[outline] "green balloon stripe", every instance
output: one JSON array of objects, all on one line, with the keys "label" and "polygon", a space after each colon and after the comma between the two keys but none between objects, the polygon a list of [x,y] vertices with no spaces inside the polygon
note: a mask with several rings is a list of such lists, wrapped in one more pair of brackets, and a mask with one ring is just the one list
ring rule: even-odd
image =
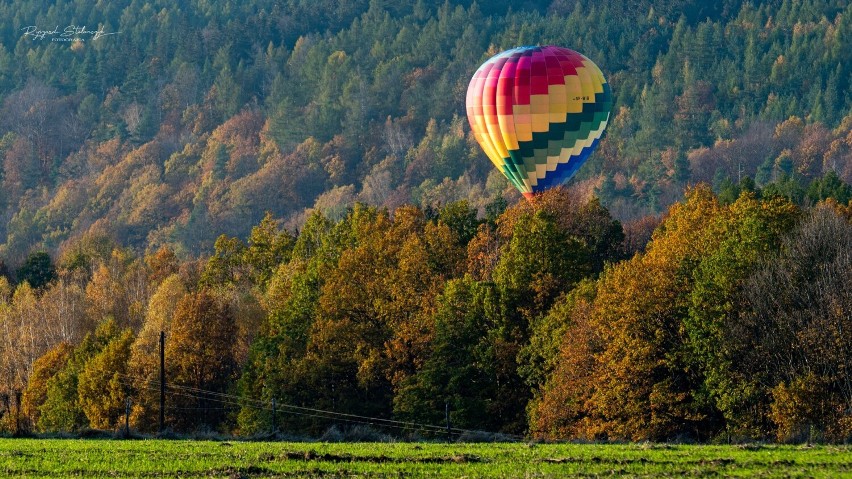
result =
[{"label": "green balloon stripe", "polygon": [[533,133],[532,141],[519,143],[520,148],[516,150],[509,150],[510,157],[504,159],[507,167],[520,173],[535,171],[537,165],[547,164],[547,156],[558,156],[563,148],[574,148],[578,142],[588,140],[591,132],[598,130],[603,122],[607,120],[612,102],[609,86],[605,83],[603,92],[595,95],[595,102],[584,104],[582,112],[568,114],[564,123],[550,123],[548,131],[544,132]]},{"label": "green balloon stripe", "polygon": [[[594,103],[585,103],[583,107],[583,111],[579,113],[569,113],[566,117],[566,121],[561,123],[551,123],[548,132],[533,133],[533,140],[528,142],[519,142],[519,151],[522,155],[527,151],[540,148],[547,148],[547,144],[551,140],[559,141],[564,138],[565,132],[576,131],[578,132],[584,122],[591,123],[595,122],[596,114],[604,112],[608,113],[611,107],[611,100],[608,93],[608,88],[605,87],[605,92],[596,95],[596,99]],[[587,137],[588,131],[586,135],[583,139]]]},{"label": "green balloon stripe", "polygon": [[514,172],[513,166],[510,166],[511,159],[503,158],[504,164],[502,171],[504,175],[511,183],[514,186],[520,190],[523,191],[525,187],[517,178],[516,174]]}]

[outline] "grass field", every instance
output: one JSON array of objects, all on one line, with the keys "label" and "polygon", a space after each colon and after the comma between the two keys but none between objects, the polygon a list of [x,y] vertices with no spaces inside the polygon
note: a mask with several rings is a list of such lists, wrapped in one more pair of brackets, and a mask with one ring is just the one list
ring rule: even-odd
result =
[{"label": "grass field", "polygon": [[852,446],[711,446],[671,445],[485,444],[357,443],[352,444],[138,440],[134,441],[104,440],[0,439],[0,477],[234,477],[453,477],[596,477],[600,476],[671,477],[755,476],[766,477],[852,477]]}]

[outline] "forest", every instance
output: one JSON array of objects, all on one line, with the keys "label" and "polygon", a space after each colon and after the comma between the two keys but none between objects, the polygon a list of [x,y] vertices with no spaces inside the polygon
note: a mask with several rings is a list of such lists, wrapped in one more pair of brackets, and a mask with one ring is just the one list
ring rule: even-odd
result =
[{"label": "forest", "polygon": [[166,424],[173,432],[220,431],[253,437],[277,430],[319,436],[342,417],[313,414],[323,410],[378,421],[378,426],[415,423],[395,433],[430,435],[449,409],[454,428],[556,439],[643,440],[740,438],[845,441],[852,433],[849,330],[852,320],[852,204],[844,206],[832,199],[804,208],[777,193],[744,190],[730,203],[703,184],[693,188],[660,219],[625,228],[595,199],[560,187],[481,220],[465,200],[435,210],[403,205],[392,212],[358,203],[336,222],[315,211],[295,236],[267,214],[246,240],[221,235],[208,259],[181,260],[167,246],[140,257],[102,236],[88,236],[56,266],[45,253],[32,253],[18,273],[17,287],[0,277],[3,426],[9,431],[74,432],[90,428],[112,430],[123,425],[127,398],[131,400],[130,422],[137,431],[157,432],[159,410],[159,336],[164,330],[167,385]]},{"label": "forest", "polygon": [[[167,427],[175,432],[216,431],[252,436],[278,430],[320,435],[334,423],[308,409],[418,425],[443,424],[447,410],[455,427],[551,439],[709,441],[734,438],[843,441],[852,437],[852,341],[852,73],[852,6],[841,0],[608,1],[442,2],[325,1],[175,2],[124,0],[110,3],[0,2],[0,113],[0,430],[11,432],[73,432],[120,427],[129,399],[133,429],[156,433],[159,411],[159,332],[166,332]],[[581,52],[601,67],[614,93],[613,113],[601,145],[571,183],[528,202],[494,169],[473,138],[463,110],[468,79],[483,61],[503,49],[526,44],[560,44]],[[48,33],[68,25],[87,26],[70,38]],[[430,433],[413,425],[406,434]]]}]

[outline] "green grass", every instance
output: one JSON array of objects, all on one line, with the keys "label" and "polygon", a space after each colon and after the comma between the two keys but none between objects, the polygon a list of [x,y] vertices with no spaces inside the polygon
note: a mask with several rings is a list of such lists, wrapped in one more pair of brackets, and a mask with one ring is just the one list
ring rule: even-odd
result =
[{"label": "green grass", "polygon": [[136,440],[0,439],[0,477],[247,477],[584,477],[610,476],[657,477],[852,477],[852,446],[712,446],[636,444],[630,445],[459,444],[365,443],[352,444]]}]

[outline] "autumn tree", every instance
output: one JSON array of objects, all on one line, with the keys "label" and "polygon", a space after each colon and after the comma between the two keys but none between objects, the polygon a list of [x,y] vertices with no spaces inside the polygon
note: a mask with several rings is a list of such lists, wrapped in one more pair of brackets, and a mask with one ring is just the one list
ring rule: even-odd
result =
[{"label": "autumn tree", "polygon": [[172,386],[169,401],[175,408],[167,414],[169,425],[179,430],[193,430],[201,428],[216,429],[225,416],[221,404],[215,396],[201,392],[225,393],[236,372],[236,362],[234,358],[232,340],[235,334],[235,320],[228,307],[205,288],[198,292],[186,294],[177,304],[171,326],[171,335],[166,341],[167,373]]},{"label": "autumn tree", "polygon": [[21,412],[27,419],[32,426],[40,423],[40,413],[39,408],[45,403],[47,396],[48,381],[67,365],[73,350],[71,344],[67,342],[61,342],[49,350],[35,361],[26,389],[23,394]]},{"label": "autumn tree", "polygon": [[[316,381],[327,383],[321,397],[325,405],[370,415],[386,414],[392,395],[393,370],[389,367],[385,346],[394,336],[394,328],[415,317],[421,297],[411,293],[423,285],[419,278],[409,285],[393,280],[401,247],[409,235],[422,230],[426,220],[421,212],[413,208],[398,209],[392,222],[388,215],[372,208],[358,207],[343,221],[352,244],[342,249],[336,267],[330,273],[320,292],[317,316],[312,326],[310,346],[306,358],[318,374]],[[425,263],[412,260],[410,267],[419,270]],[[422,253],[422,245],[408,244]],[[397,288],[409,291],[401,295],[393,290]]]},{"label": "autumn tree", "polygon": [[187,293],[187,289],[178,274],[172,274],[163,280],[152,296],[147,307],[145,320],[131,347],[127,368],[127,373],[136,393],[133,400],[131,419],[135,428],[141,430],[153,430],[159,410],[159,393],[153,385],[159,381],[159,340],[161,331],[170,337],[173,318],[178,304]]},{"label": "autumn tree", "polygon": [[[0,326],[3,332],[0,344],[0,392],[7,406],[13,403],[17,415],[21,405],[17,399],[26,387],[33,365],[37,358],[53,346],[50,340],[59,340],[50,334],[56,330],[49,323],[52,318],[48,317],[38,291],[32,288],[28,282],[22,282],[13,290],[5,278],[0,278]],[[16,430],[17,425],[11,429]]]},{"label": "autumn tree", "polygon": [[[570,337],[576,334],[575,329],[576,316],[581,310],[587,313],[588,308],[596,293],[596,283],[590,279],[585,279],[569,292],[560,296],[544,316],[538,317],[531,323],[529,340],[519,352],[518,358],[520,374],[536,395],[540,393],[540,389],[563,359],[560,354],[564,342],[568,342]],[[586,316],[584,322],[589,323]]]},{"label": "autumn tree", "polygon": [[116,334],[99,352],[88,359],[79,374],[77,391],[80,408],[85,415],[91,427],[97,429],[116,429],[122,421],[126,410],[126,402],[130,397],[132,383],[127,374],[130,351],[134,336],[131,330],[127,329]]},{"label": "autumn tree", "polygon": [[144,314],[144,308],[147,303],[149,294],[148,281],[148,272],[144,262],[134,256],[127,251],[118,248],[113,250],[108,260],[99,263],[95,266],[90,280],[86,285],[86,296],[88,304],[88,314],[94,321],[98,322],[110,317],[115,319],[120,326],[138,330],[141,324]]},{"label": "autumn tree", "polygon": [[477,233],[467,245],[467,266],[466,270],[475,280],[490,280],[499,261],[502,243],[491,224],[484,223],[478,226]]},{"label": "autumn tree", "polygon": [[623,237],[619,223],[613,222],[596,201],[585,203],[570,192],[557,190],[540,196],[533,205],[521,205],[505,213],[498,221],[498,230],[505,237],[511,225],[511,235],[505,245],[493,274],[502,302],[503,322],[495,326],[495,357],[503,378],[500,382],[504,390],[498,395],[505,404],[504,415],[514,414],[518,430],[523,429],[523,413],[530,392],[519,375],[517,357],[528,341],[532,325],[543,317],[561,294],[568,292],[584,277],[594,274],[607,259],[614,259],[617,246]]},{"label": "autumn tree", "polygon": [[165,246],[159,249],[155,252],[146,256],[144,259],[150,273],[148,278],[153,288],[158,287],[162,281],[171,275],[177,273],[180,262],[172,248]]},{"label": "autumn tree", "polygon": [[[649,245],[647,253],[617,264],[606,270],[597,282],[594,298],[587,312],[580,312],[568,326],[567,340],[560,348],[560,354],[568,354],[543,386],[543,397],[534,410],[535,428],[545,435],[569,431],[578,437],[619,439],[659,439],[700,431],[706,412],[695,403],[691,395],[701,378],[686,368],[683,355],[685,339],[681,324],[687,308],[686,295],[690,292],[692,266],[707,248],[708,226],[721,210],[718,202],[706,186],[690,191],[685,202],[674,206]],[[556,409],[560,398],[571,406],[563,410]],[[570,327],[580,328],[575,335]],[[595,338],[606,338],[601,343]]]},{"label": "autumn tree", "polygon": [[535,325],[530,344],[522,351],[522,357],[527,356],[526,366],[522,371],[528,383],[539,384],[528,406],[530,432],[534,437],[554,438],[573,438],[589,440],[595,439],[598,433],[597,427],[591,427],[595,420],[592,398],[596,387],[595,380],[599,365],[595,357],[603,351],[605,340],[591,322],[591,314],[597,288],[595,283],[583,283],[568,295],[561,298],[543,321]]},{"label": "autumn tree", "polygon": [[47,343],[53,345],[64,342],[78,343],[89,332],[95,329],[97,323],[86,313],[87,304],[85,292],[86,279],[82,272],[78,271],[70,272],[66,270],[60,270],[57,279],[44,289],[38,301],[41,314],[44,320],[39,328]]},{"label": "autumn tree", "polygon": [[46,381],[46,396],[44,402],[38,407],[39,413],[37,426],[40,431],[52,431],[73,432],[89,425],[88,419],[81,403],[81,395],[79,390],[80,378],[81,373],[85,370],[88,362],[102,351],[109,344],[121,334],[114,320],[106,320],[100,324],[95,332],[87,334],[81,343],[76,346],[64,366]]}]

